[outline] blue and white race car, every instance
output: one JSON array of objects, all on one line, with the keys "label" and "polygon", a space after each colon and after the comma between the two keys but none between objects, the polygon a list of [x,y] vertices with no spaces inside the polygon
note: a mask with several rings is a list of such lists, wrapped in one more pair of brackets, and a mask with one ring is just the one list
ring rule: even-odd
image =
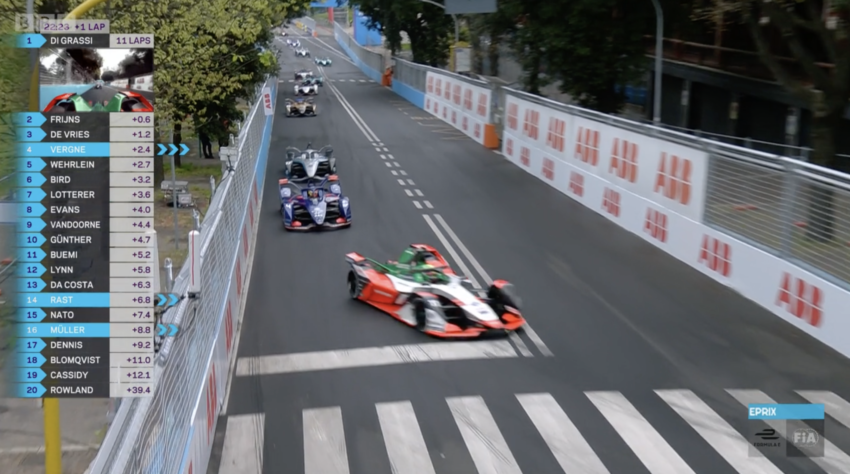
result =
[{"label": "blue and white race car", "polygon": [[293,183],[287,179],[280,179],[279,184],[281,207],[284,229],[292,231],[304,231],[318,229],[333,229],[351,226],[352,218],[349,199],[342,194],[337,175],[331,175],[322,180],[311,180],[304,184]]},{"label": "blue and white race car", "polygon": [[332,60],[328,57],[316,57],[314,60],[316,65],[328,67],[327,66],[332,66]]}]

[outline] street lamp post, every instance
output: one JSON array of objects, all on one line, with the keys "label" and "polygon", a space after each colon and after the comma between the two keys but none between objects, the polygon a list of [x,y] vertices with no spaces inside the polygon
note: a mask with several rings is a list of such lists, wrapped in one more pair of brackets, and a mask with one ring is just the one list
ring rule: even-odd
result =
[{"label": "street lamp post", "polygon": [[664,23],[663,10],[658,0],[652,0],[653,5],[656,13],[656,34],[655,57],[654,77],[653,110],[653,122],[657,125],[661,124],[662,90],[663,47]]}]

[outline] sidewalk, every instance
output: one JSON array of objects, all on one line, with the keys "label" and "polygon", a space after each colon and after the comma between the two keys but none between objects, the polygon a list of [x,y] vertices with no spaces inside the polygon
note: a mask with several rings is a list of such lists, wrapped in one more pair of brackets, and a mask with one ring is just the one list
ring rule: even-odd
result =
[{"label": "sidewalk", "polygon": [[[40,400],[14,399],[0,399],[0,465],[4,474],[44,474],[45,470],[44,458],[43,417]],[[95,456],[105,432],[109,399],[60,400],[63,457],[61,470],[65,474],[84,474]]]}]

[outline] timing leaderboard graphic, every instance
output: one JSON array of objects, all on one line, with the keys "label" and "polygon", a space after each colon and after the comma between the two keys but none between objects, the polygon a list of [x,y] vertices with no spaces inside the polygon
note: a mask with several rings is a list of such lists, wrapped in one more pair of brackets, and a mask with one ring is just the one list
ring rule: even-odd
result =
[{"label": "timing leaderboard graphic", "polygon": [[153,185],[154,128],[153,63],[153,35],[87,34],[71,33],[52,35],[20,35],[18,46],[40,48],[40,112],[17,113],[18,199],[18,293],[16,327],[16,395],[23,397],[137,397],[152,396],[155,324],[154,252]]}]

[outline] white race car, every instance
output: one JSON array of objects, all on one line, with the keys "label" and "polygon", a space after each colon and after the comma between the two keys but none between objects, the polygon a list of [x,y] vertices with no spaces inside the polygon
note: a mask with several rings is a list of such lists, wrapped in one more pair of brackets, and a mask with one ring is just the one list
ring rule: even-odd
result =
[{"label": "white race car", "polygon": [[304,81],[314,76],[313,72],[305,69],[296,72],[294,77],[295,81]]},{"label": "white race car", "polygon": [[301,47],[300,40],[295,39],[297,40],[288,39],[287,42],[288,45],[293,48],[299,48]]},{"label": "white race car", "polygon": [[319,65],[320,66],[331,66],[332,62],[330,58],[326,57],[321,58],[317,56],[314,60],[315,64]]},{"label": "white race car", "polygon": [[294,92],[296,96],[303,96],[310,95],[314,96],[318,94],[319,85],[311,81],[306,81],[301,83],[294,86]]},{"label": "white race car", "polygon": [[310,57],[310,52],[306,49],[304,48],[300,48],[296,50],[296,57]]}]

